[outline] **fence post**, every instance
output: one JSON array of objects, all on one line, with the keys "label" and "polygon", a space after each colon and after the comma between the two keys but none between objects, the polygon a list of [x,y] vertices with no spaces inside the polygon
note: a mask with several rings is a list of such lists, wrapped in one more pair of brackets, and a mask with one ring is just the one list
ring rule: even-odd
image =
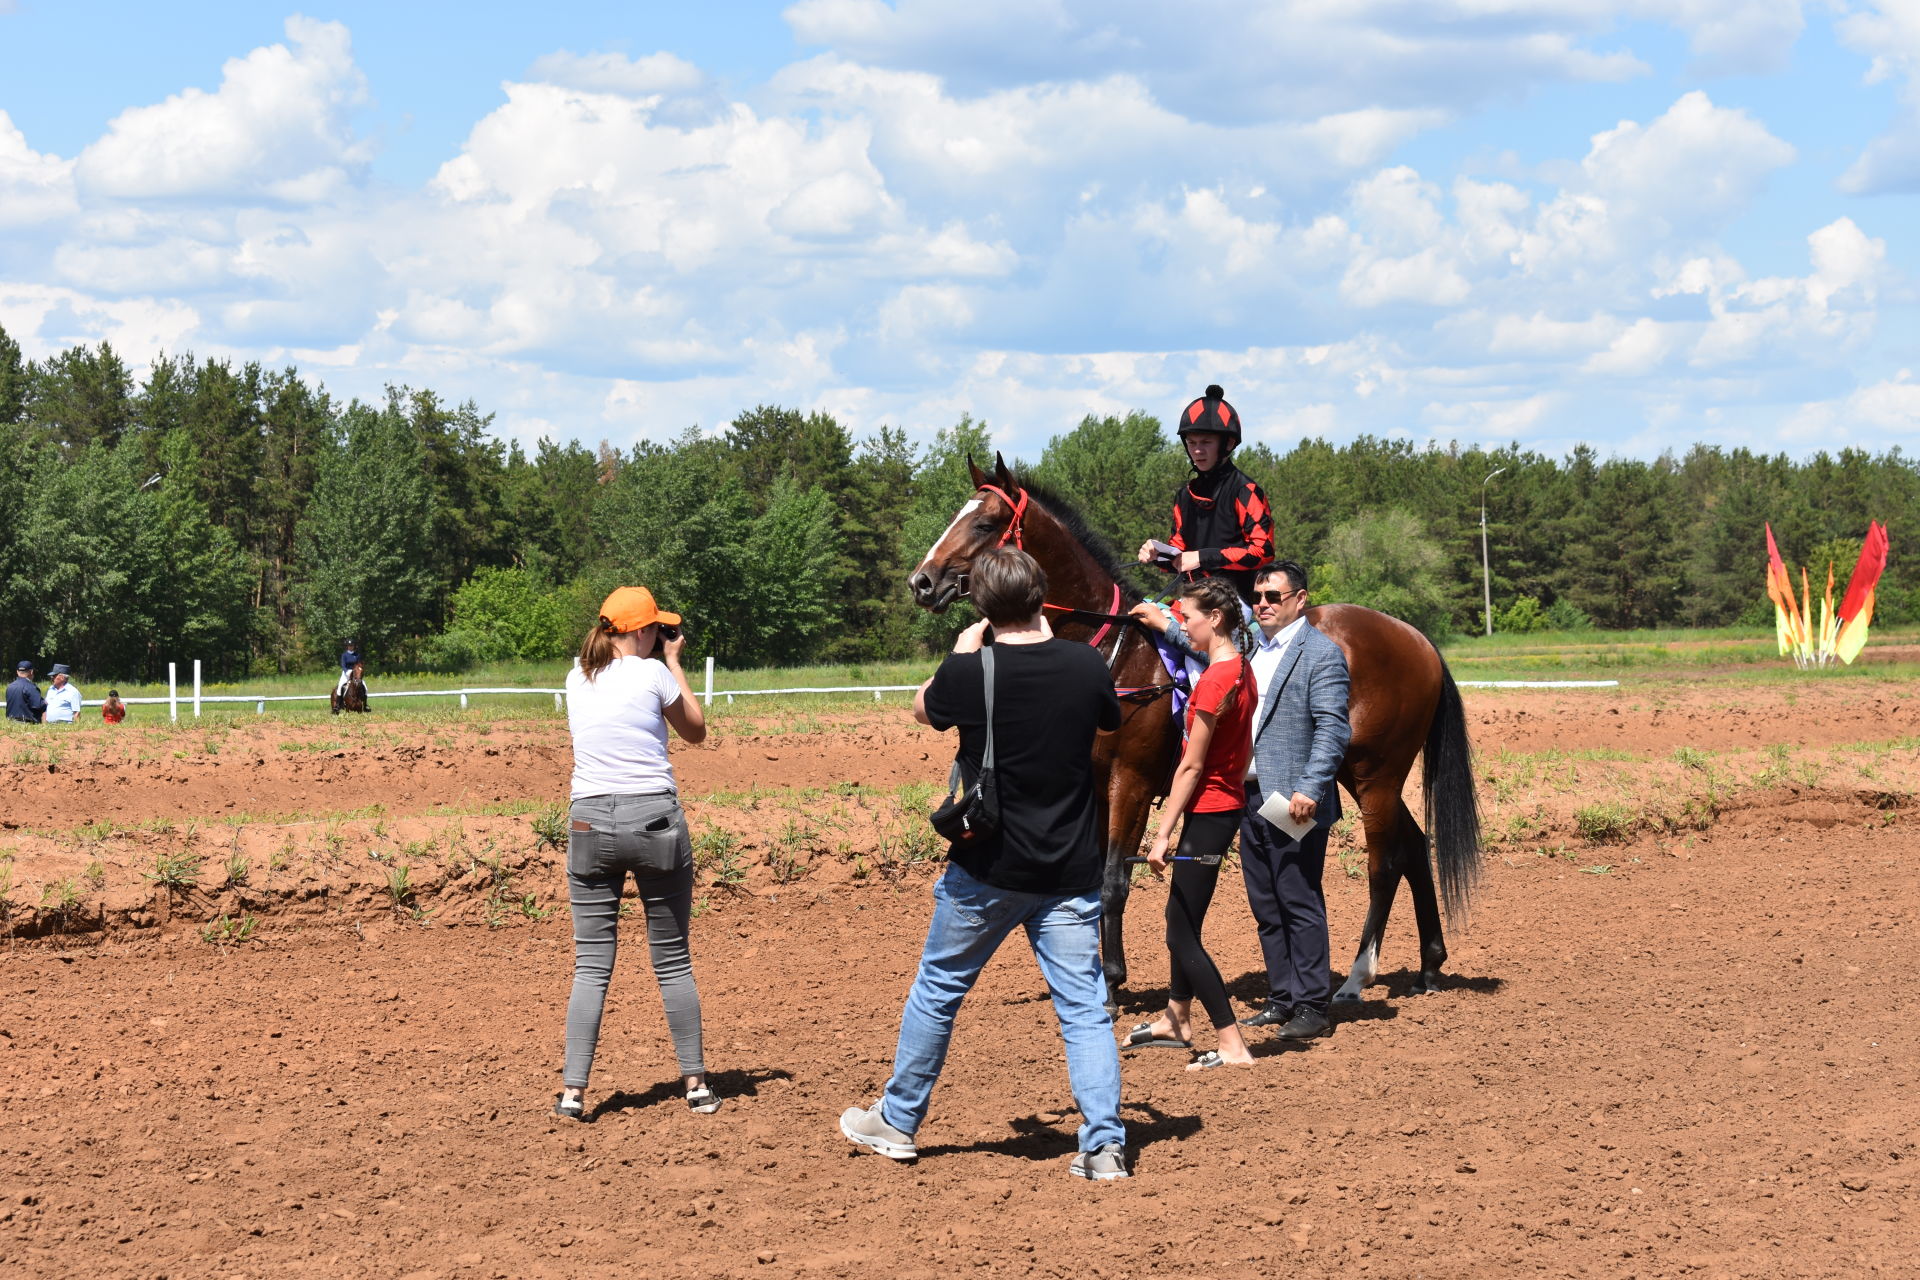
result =
[{"label": "fence post", "polygon": [[555,708],[557,712],[564,712],[563,694],[557,692],[553,695]]},{"label": "fence post", "polygon": [[169,661],[169,700],[170,720],[176,722],[178,717],[177,694],[177,664]]},{"label": "fence post", "polygon": [[459,705],[462,710],[468,709],[469,704],[468,695],[463,690],[459,695]]},{"label": "fence post", "polygon": [[264,700],[260,700],[256,705],[256,715],[264,715]]},{"label": "fence post", "polygon": [[201,714],[202,670],[202,660],[196,658],[193,663],[193,716],[198,719]]},{"label": "fence post", "polygon": [[703,705],[711,707],[713,698],[714,665],[715,665],[713,654],[708,654],[705,660],[705,687]]}]

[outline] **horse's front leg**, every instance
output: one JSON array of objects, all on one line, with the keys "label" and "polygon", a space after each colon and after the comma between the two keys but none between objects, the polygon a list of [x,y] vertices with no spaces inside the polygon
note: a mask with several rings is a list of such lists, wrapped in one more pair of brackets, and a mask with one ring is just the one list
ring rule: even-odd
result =
[{"label": "horse's front leg", "polygon": [[1115,1007],[1128,975],[1124,935],[1124,912],[1130,893],[1134,868],[1126,860],[1137,855],[1149,820],[1154,788],[1134,770],[1115,768],[1109,780],[1103,826],[1107,834],[1107,853],[1102,884],[1102,957],[1110,1008]]},{"label": "horse's front leg", "polygon": [[1101,890],[1102,919],[1100,932],[1102,965],[1107,987],[1107,1006],[1110,1013],[1116,1010],[1119,993],[1127,978],[1123,923],[1126,904],[1130,893],[1132,867],[1125,862],[1126,855],[1117,844],[1110,846],[1104,869]]}]

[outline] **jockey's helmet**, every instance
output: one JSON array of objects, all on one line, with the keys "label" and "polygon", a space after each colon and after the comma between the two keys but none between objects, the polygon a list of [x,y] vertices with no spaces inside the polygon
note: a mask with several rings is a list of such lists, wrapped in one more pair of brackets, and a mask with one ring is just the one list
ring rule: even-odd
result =
[{"label": "jockey's helmet", "polygon": [[1213,432],[1224,437],[1225,446],[1229,451],[1242,442],[1242,428],[1237,412],[1224,398],[1224,391],[1217,383],[1206,386],[1205,394],[1189,403],[1181,414],[1177,435],[1183,438],[1189,434],[1201,432]]}]

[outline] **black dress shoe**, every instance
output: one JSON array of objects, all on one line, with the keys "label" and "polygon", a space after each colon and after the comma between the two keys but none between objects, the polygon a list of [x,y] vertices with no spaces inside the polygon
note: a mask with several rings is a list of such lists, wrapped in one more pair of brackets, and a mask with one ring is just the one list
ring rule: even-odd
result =
[{"label": "black dress shoe", "polygon": [[1327,1014],[1323,1011],[1309,1006],[1299,1006],[1289,1021],[1275,1032],[1276,1038],[1287,1041],[1305,1041],[1332,1035],[1332,1026]]},{"label": "black dress shoe", "polygon": [[1293,1015],[1293,1007],[1270,1002],[1261,1011],[1249,1017],[1238,1020],[1240,1026],[1257,1028],[1283,1025],[1289,1021]]}]

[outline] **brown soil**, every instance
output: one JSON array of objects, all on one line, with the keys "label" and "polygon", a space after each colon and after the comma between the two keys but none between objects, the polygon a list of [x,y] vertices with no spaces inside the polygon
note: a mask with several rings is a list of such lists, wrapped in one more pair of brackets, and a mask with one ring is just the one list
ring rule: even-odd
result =
[{"label": "brown soil", "polygon": [[[1187,1075],[1180,1054],[1152,1050],[1126,1059],[1126,1109],[1139,1177],[1098,1187],[1065,1176],[1075,1123],[1045,990],[1021,944],[1009,944],[967,1006],[915,1168],[851,1152],[833,1121],[880,1086],[928,913],[928,874],[889,847],[916,821],[890,789],[936,779],[945,742],[893,721],[849,717],[844,733],[732,740],[679,756],[697,827],[735,830],[754,852],[743,891],[707,887],[695,945],[721,1113],[690,1116],[674,1096],[672,1059],[642,952],[630,945],[608,1011],[589,1127],[550,1118],[571,952],[561,893],[557,863],[525,817],[434,811],[563,792],[565,741],[538,724],[441,745],[403,725],[319,759],[272,745],[307,732],[256,725],[197,758],[182,735],[138,784],[111,781],[132,759],[87,761],[86,730],[56,765],[59,790],[84,777],[121,804],[114,820],[217,815],[209,794],[257,815],[368,804],[370,779],[386,779],[388,814],[347,820],[10,833],[17,904],[90,857],[106,875],[74,921],[23,907],[12,923],[44,937],[0,959],[0,1272],[28,1275],[951,1275],[968,1270],[1017,1275],[1827,1276],[1910,1273],[1914,1253],[1916,1000],[1904,964],[1919,906],[1914,748],[1839,749],[1915,733],[1909,701],[1873,685],[1883,703],[1848,733],[1795,735],[1850,713],[1824,689],[1694,690],[1653,705],[1646,695],[1470,695],[1495,842],[1472,930],[1452,932],[1451,986],[1431,998],[1406,994],[1412,932],[1404,900],[1388,941],[1386,979],[1328,1040],[1239,1069]],[[1143,883],[1127,919],[1136,976],[1122,1018],[1137,1021],[1165,997],[1159,885]],[[1260,987],[1245,900],[1225,891],[1209,927],[1214,952],[1244,997]],[[198,852],[210,873],[190,892],[142,883],[135,871],[162,852]],[[1359,928],[1365,889],[1328,865],[1337,964]],[[1775,741],[1830,750],[1719,755],[1706,770],[1669,759],[1678,744],[1726,752],[1751,724]],[[209,946],[196,922],[244,910],[265,918],[255,942]],[[414,867],[427,928],[381,888],[400,857]],[[235,841],[264,883],[212,887]],[[1632,819],[1589,842],[1581,815],[1605,801]],[[17,796],[56,795],[25,772],[7,780]],[[1685,714],[1692,736],[1666,739],[1665,718]],[[1567,758],[1637,748],[1647,759]],[[100,814],[59,802],[71,826]]]}]

